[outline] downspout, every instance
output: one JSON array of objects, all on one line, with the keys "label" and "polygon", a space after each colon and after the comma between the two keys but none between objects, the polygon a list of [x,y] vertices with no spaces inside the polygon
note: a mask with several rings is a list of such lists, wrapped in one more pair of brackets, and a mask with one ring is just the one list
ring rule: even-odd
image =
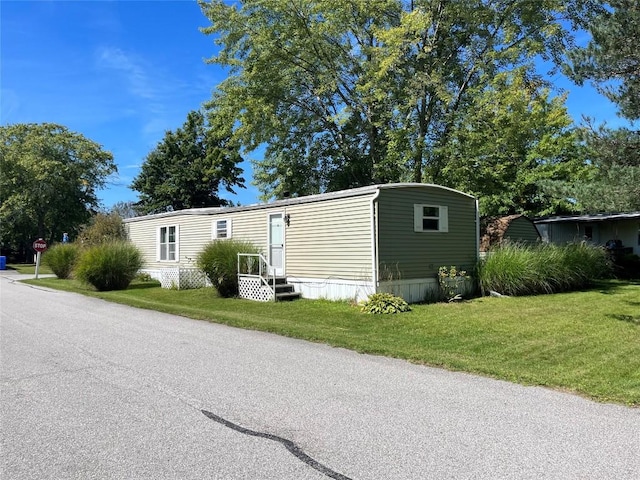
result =
[{"label": "downspout", "polygon": [[371,242],[372,264],[372,279],[374,290],[374,294],[378,292],[378,251],[377,222],[378,224],[377,207],[377,200],[381,192],[382,191],[378,188],[370,200],[371,204]]}]

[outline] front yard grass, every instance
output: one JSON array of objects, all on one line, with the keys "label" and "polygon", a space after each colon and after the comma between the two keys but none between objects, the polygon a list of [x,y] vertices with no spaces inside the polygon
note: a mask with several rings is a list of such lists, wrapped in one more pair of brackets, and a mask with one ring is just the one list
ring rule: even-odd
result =
[{"label": "front yard grass", "polygon": [[213,289],[181,290],[162,289],[156,284],[134,283],[125,291],[97,292],[72,280],[45,278],[27,282],[53,288],[77,292],[124,304],[245,328],[269,332],[350,349],[360,352],[399,358],[422,364],[485,375],[526,385],[538,385],[572,392],[600,401],[640,406],[640,282],[605,281],[588,291],[536,296],[499,298],[487,297],[452,304],[413,305],[411,312],[394,315],[369,315],[361,313],[358,307],[341,302],[303,300],[294,302],[266,303],[219,298]]},{"label": "front yard grass", "polygon": [[[6,266],[8,270],[14,270],[22,274],[35,274],[35,270],[36,266],[35,264],[21,264],[13,263],[11,264],[7,264]],[[49,267],[41,263],[38,270],[39,274],[51,274],[53,273]]]}]

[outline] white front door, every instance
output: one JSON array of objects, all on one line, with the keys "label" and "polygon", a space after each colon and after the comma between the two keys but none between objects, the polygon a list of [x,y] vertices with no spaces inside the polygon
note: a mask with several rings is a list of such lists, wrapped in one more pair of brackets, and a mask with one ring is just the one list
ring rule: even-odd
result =
[{"label": "white front door", "polygon": [[275,213],[273,214],[269,214],[269,262],[272,268],[272,273],[279,276],[284,274],[284,215],[281,213]]}]

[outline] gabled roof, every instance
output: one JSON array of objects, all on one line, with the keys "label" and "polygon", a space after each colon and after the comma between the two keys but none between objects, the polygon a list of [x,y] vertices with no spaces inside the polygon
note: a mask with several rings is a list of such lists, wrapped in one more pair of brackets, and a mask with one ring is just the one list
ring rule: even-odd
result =
[{"label": "gabled roof", "polygon": [[596,214],[557,216],[537,219],[533,222],[537,224],[550,223],[593,222],[629,220],[640,219],[640,211],[635,212],[621,213],[600,213]]},{"label": "gabled roof", "polygon": [[404,188],[423,188],[427,187],[441,189],[451,191],[470,198],[476,198],[471,195],[441,185],[421,183],[392,183],[388,184],[379,184],[338,191],[305,196],[288,198],[273,201],[269,203],[257,203],[244,206],[230,207],[216,207],[196,208],[180,210],[124,219],[123,222],[128,223],[154,218],[170,217],[178,215],[213,215],[223,213],[230,213],[276,207],[282,207],[293,205],[316,202],[335,199],[346,198],[372,194],[380,190]]}]

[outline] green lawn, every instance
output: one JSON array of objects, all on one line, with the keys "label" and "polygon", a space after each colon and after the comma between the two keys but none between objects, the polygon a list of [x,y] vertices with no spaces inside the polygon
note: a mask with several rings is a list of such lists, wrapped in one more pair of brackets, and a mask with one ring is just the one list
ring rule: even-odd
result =
[{"label": "green lawn", "polygon": [[394,315],[366,315],[347,303],[305,300],[282,303],[263,303],[234,299],[217,298],[213,289],[181,290],[160,289],[156,284],[135,283],[125,292],[96,292],[73,281],[44,278],[30,283],[78,292],[116,302],[244,328],[255,329],[351,349],[356,351],[406,359],[413,362],[480,374],[528,385],[540,385],[573,392],[601,401],[640,406],[640,282],[603,282],[590,291],[525,297],[494,298],[486,297],[460,303],[421,305],[414,305],[411,312]]},{"label": "green lawn", "polygon": [[[36,264],[7,264],[6,266],[8,270],[14,270],[22,274],[35,274],[35,270]],[[53,273],[47,265],[40,264],[39,269],[39,274],[51,274]]]}]

